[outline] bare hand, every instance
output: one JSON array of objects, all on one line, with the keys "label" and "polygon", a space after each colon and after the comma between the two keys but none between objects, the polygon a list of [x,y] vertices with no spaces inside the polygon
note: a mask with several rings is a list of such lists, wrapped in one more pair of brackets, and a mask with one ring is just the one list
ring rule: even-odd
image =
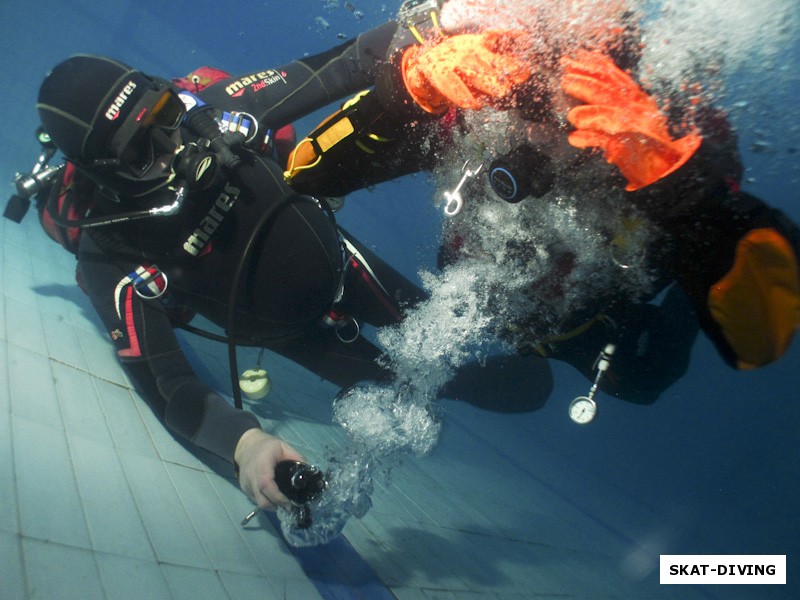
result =
[{"label": "bare hand", "polygon": [[290,502],[280,491],[275,483],[274,474],[277,463],[283,460],[294,460],[306,462],[305,458],[284,441],[259,429],[252,429],[245,432],[240,439],[235,450],[235,459],[239,469],[239,481],[242,491],[257,504],[258,508],[264,510],[274,510],[279,506],[290,507]]}]

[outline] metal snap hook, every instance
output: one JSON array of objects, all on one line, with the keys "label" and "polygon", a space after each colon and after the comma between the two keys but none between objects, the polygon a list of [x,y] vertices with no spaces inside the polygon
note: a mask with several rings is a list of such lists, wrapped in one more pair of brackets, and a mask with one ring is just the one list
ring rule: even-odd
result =
[{"label": "metal snap hook", "polygon": [[455,188],[451,191],[445,191],[444,196],[446,203],[444,210],[444,214],[449,217],[455,216],[462,210],[464,203],[461,193],[461,189],[469,179],[473,177],[479,173],[483,166],[482,162],[474,171],[466,167],[470,164],[468,159],[462,167],[463,175]]},{"label": "metal snap hook", "polygon": [[463,209],[463,199],[458,191],[456,190],[452,192],[446,191],[444,194],[446,202],[444,210],[444,214],[449,217],[457,215]]}]

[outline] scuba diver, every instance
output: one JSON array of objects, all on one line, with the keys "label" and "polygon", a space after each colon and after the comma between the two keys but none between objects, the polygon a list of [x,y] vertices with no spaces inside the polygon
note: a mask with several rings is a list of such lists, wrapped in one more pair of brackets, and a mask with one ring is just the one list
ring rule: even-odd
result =
[{"label": "scuba diver", "polygon": [[[739,370],[754,369],[778,360],[786,351],[800,323],[800,229],[780,211],[740,189],[742,169],[734,135],[722,111],[713,107],[707,98],[675,94],[667,99],[668,113],[619,64],[630,70],[636,66],[636,31],[628,28],[628,38],[611,49],[581,49],[559,59],[557,81],[548,87],[545,110],[535,113],[526,144],[489,165],[488,179],[495,196],[517,203],[526,195],[541,198],[547,190],[581,195],[579,205],[593,216],[584,222],[613,222],[615,209],[621,213],[607,235],[607,248],[617,274],[631,266],[619,257],[638,252],[639,269],[651,278],[648,293],[638,296],[612,290],[560,323],[561,328],[545,336],[518,328],[504,333],[521,351],[566,361],[595,382],[609,344],[614,356],[607,356],[599,388],[612,395],[636,403],[650,403],[685,373],[696,334],[702,329],[727,365]],[[560,130],[552,111],[564,116],[571,127],[565,137],[571,147],[582,152],[573,157],[562,155],[554,167],[557,153],[541,155],[550,142],[545,134],[550,119],[551,137],[558,137]],[[552,274],[562,287],[572,268],[570,249],[564,249]],[[601,159],[618,169],[599,180],[586,161]],[[600,190],[624,188],[622,203],[604,203]],[[589,186],[577,184],[576,169],[590,172]],[[514,197],[509,197],[509,180],[520,186]],[[539,281],[551,294],[554,281]],[[530,291],[541,298],[542,288]],[[589,202],[598,202],[589,210],[584,206]]]},{"label": "scuba diver", "polygon": [[[634,226],[647,232],[636,244],[645,269],[653,275],[648,295],[637,298],[613,296],[575,317],[559,336],[522,342],[543,356],[565,360],[593,380],[608,344],[614,349],[599,387],[610,394],[637,403],[651,403],[686,371],[696,333],[702,329],[727,364],[738,371],[758,368],[776,361],[786,352],[800,323],[800,230],[785,214],[740,189],[742,169],[735,136],[723,112],[713,107],[705,97],[670,96],[668,113],[619,64],[636,65],[627,42],[616,53],[582,49],[560,60],[559,89],[570,101],[565,116],[572,128],[566,139],[574,149],[589,149],[619,171],[610,175],[609,186],[624,187],[624,199],[638,223]],[[628,268],[617,259],[626,234],[618,230],[609,236],[608,248],[619,268]]]},{"label": "scuba diver", "polygon": [[[223,329],[231,352],[233,391],[239,405],[234,346],[241,344],[272,349],[338,385],[391,376],[391,369],[378,361],[380,350],[358,335],[357,320],[379,326],[399,322],[405,308],[424,298],[422,292],[337,225],[326,199],[310,185],[294,190],[274,134],[302,116],[359,92],[345,107],[358,106],[359,119],[338,119],[337,136],[360,135],[372,124],[371,115],[397,132],[422,130],[437,119],[424,113],[413,119],[382,103],[396,96],[403,83],[385,58],[401,51],[407,29],[393,20],[326,52],[271,69],[236,76],[206,68],[174,81],[153,77],[110,57],[75,55],[52,68],[40,86],[37,107],[42,124],[43,155],[31,174],[17,179],[17,193],[4,215],[18,222],[35,195],[44,229],[77,256],[77,277],[109,333],[120,363],[165,425],[176,434],[234,464],[242,490],[263,510],[290,502],[275,481],[276,464],[303,460],[301,453],[263,430],[254,414],[232,406],[195,375],[172,330],[198,313]],[[482,98],[501,97],[528,74],[509,46],[499,47],[483,34],[441,39],[461,54],[474,50],[488,61],[465,79],[481,78]],[[394,177],[420,169],[419,161],[396,161],[380,178]],[[337,140],[331,135],[312,144],[320,153]],[[63,166],[48,165],[57,148],[67,159]],[[370,134],[369,142],[395,144]],[[343,179],[358,180],[359,174],[346,173]]]},{"label": "scuba diver", "polygon": [[[304,460],[298,451],[261,429],[256,416],[232,406],[195,376],[172,331],[196,312],[224,329],[231,349],[238,343],[273,349],[339,385],[391,376],[391,365],[374,362],[381,352],[362,338],[346,346],[336,338],[348,335],[331,324],[352,327],[350,316],[379,326],[393,323],[425,295],[338,227],[324,199],[429,168],[462,128],[465,114],[490,106],[545,123],[563,140],[565,113],[576,130],[567,138],[575,148],[600,148],[628,181],[626,195],[666,232],[659,252],[662,280],[681,283],[704,329],[739,368],[774,361],[785,349],[797,325],[797,240],[787,219],[736,189],[714,167],[714,136],[692,130],[677,138],[656,103],[599,48],[562,65],[535,61],[522,31],[444,32],[438,24],[438,1],[408,0],[397,18],[329,51],[274,68],[238,76],[202,71],[173,82],[150,76],[113,59],[77,55],[56,66],[42,83],[37,106],[44,130],[68,160],[64,168],[47,166],[49,150],[29,177],[17,181],[20,194],[5,215],[20,219],[25,196],[47,196],[41,219],[58,238],[76,245],[79,279],[110,335],[121,363],[168,428],[192,443],[235,464],[242,489],[261,509],[288,503],[273,476],[278,462]],[[347,97],[352,97],[297,145],[284,160],[271,135],[306,114]],[[523,326],[509,338],[522,352],[550,341],[527,335]],[[562,165],[529,141],[539,165]],[[553,168],[554,185],[566,185],[573,170]],[[754,327],[736,337],[742,310]],[[469,246],[449,249],[452,261],[469,254]],[[622,186],[616,173],[608,185]],[[771,294],[780,287],[791,294]]]},{"label": "scuba diver", "polygon": [[[641,38],[633,15],[622,6],[611,40],[579,42],[567,52],[556,43],[544,54],[519,31],[494,40],[495,47],[513,43],[531,72],[488,105],[512,116],[502,136],[514,139],[510,151],[478,154],[463,164],[460,184],[445,193],[447,219],[438,266],[486,255],[475,229],[475,211],[458,214],[466,196],[473,195],[473,208],[491,197],[512,203],[531,214],[525,225],[535,230],[538,207],[549,197],[581,197],[575,208],[588,230],[598,230],[604,237],[611,287],[590,296],[555,323],[547,321],[548,309],[563,304],[571,289],[582,287],[574,249],[542,235],[536,244],[508,238],[502,251],[521,269],[533,264],[542,247],[554,266],[527,291],[530,310],[512,322],[498,324],[497,334],[524,355],[558,359],[570,363],[609,394],[634,403],[649,404],[685,373],[698,331],[704,331],[727,364],[738,370],[758,368],[781,358],[800,324],[800,230],[782,212],[740,189],[742,169],[735,136],[723,112],[704,95],[675,91],[658,100],[632,78],[641,56]],[[340,119],[353,118],[359,107],[346,107],[326,120],[297,147],[290,160],[289,176],[295,190],[311,186],[319,193],[339,195],[382,180],[391,170],[389,157],[425,158],[423,168],[434,168],[429,156],[444,157],[452,138],[467,135],[471,125],[460,108],[482,108],[479,89],[453,84],[452,72],[469,72],[471,58],[437,42],[442,34],[433,12],[431,20],[415,22],[416,30],[408,49],[389,58],[399,67],[390,74],[403,79],[402,92],[382,104],[428,124],[429,133],[413,153],[402,146],[410,137],[392,128],[397,121],[372,115],[371,135],[351,136],[320,154],[310,142],[328,136]],[[612,284],[624,269],[645,274],[649,281],[644,292]],[[478,117],[478,138],[486,146],[484,120]],[[638,254],[636,269],[625,263],[630,254]],[[330,177],[336,172],[357,175],[357,179]],[[383,160],[387,160],[387,169],[366,168]],[[622,201],[607,203],[606,191]],[[438,118],[433,128],[423,115]],[[498,286],[498,298],[510,291]]]}]

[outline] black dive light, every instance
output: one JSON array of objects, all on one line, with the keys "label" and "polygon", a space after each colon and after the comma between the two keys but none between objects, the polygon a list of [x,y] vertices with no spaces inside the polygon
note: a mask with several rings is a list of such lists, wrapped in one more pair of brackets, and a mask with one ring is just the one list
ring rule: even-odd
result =
[{"label": "black dive light", "polygon": [[[291,513],[296,529],[309,529],[313,522],[310,503],[317,498],[328,488],[328,477],[322,470],[315,466],[307,463],[291,460],[284,460],[277,463],[274,473],[275,482],[279,489],[291,502]],[[257,508],[252,511],[242,520],[241,525],[245,526],[261,510]]]},{"label": "black dive light", "polygon": [[498,196],[509,203],[517,203],[529,196],[540,198],[552,189],[555,178],[555,172],[552,161],[549,156],[530,146],[522,145],[508,153],[493,160],[489,167],[488,177],[491,187]]},{"label": "black dive light", "polygon": [[275,470],[275,481],[279,489],[292,503],[292,512],[297,529],[308,529],[312,524],[312,517],[309,503],[318,497],[328,487],[328,482],[324,473],[316,466],[297,461],[285,460],[277,464]]}]

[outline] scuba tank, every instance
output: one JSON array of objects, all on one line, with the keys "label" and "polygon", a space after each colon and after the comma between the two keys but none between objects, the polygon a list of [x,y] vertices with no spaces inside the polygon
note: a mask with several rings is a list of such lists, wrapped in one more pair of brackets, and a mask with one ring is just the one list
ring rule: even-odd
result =
[{"label": "scuba tank", "polygon": [[516,148],[507,154],[497,157],[490,163],[488,171],[489,182],[494,192],[502,199],[510,203],[517,203],[529,196],[540,198],[552,189],[555,178],[555,172],[552,160],[542,152],[528,145],[523,145]]},{"label": "scuba tank", "polygon": [[492,189],[500,198],[510,203],[517,203],[530,196],[540,198],[552,190],[555,180],[555,168],[551,158],[539,150],[528,145],[521,145],[506,154],[495,157],[489,164],[488,169],[483,169],[485,163],[479,162],[475,168],[468,159],[462,167],[462,176],[457,185],[443,194],[445,203],[444,214],[449,217],[457,215],[464,206],[464,199],[462,195],[462,189],[481,172],[485,172]]}]

